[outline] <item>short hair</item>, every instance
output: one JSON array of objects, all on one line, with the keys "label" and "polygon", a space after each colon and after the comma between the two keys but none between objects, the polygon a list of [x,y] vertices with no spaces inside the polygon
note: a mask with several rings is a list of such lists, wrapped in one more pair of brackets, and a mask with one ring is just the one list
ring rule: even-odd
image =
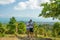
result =
[{"label": "short hair", "polygon": [[32,19],[30,19],[29,23],[32,22]]}]

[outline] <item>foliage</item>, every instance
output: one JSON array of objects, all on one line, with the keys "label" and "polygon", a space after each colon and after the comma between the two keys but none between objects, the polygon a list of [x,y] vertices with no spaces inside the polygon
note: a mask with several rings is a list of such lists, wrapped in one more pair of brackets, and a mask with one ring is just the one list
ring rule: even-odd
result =
[{"label": "foliage", "polygon": [[11,17],[9,23],[6,28],[8,29],[6,33],[12,34],[15,33],[16,27],[15,22],[16,24],[16,20],[13,16],[12,19]]},{"label": "foliage", "polygon": [[[50,4],[49,2],[47,2],[40,5],[44,7],[43,8],[41,14],[38,16],[42,16],[46,18],[52,17],[54,19],[59,19],[60,21],[60,0],[50,0]],[[53,34],[52,36],[59,36],[60,34],[60,23],[58,22],[56,22],[53,26],[52,33],[53,31],[52,35]],[[46,29],[45,28],[45,30],[46,30]]]},{"label": "foliage", "polygon": [[34,32],[37,32],[38,30],[38,26],[36,22],[34,22]]},{"label": "foliage", "polygon": [[5,30],[2,23],[0,23],[0,37],[6,36],[4,34],[4,32]]},{"label": "foliage", "polygon": [[23,34],[26,33],[26,24],[23,22],[19,22],[18,27],[18,32],[19,34]]},{"label": "foliage", "polygon": [[2,23],[0,21],[0,27],[2,27]]},{"label": "foliage", "polygon": [[38,25],[35,21],[33,27],[34,25],[34,31],[35,37],[37,37],[38,31]]},{"label": "foliage", "polygon": [[47,3],[40,5],[44,7],[40,15],[38,16],[42,16],[48,18],[49,17],[53,17],[51,18],[55,19],[53,18],[60,19],[60,0],[50,0],[50,3],[47,2]]},{"label": "foliage", "polygon": [[42,25],[38,25],[38,34],[43,35],[43,31],[44,33],[43,29],[44,30]]},{"label": "foliage", "polygon": [[53,31],[52,29],[53,33],[54,31],[53,36],[59,36],[60,34],[60,23],[58,22],[56,22],[53,26]]},{"label": "foliage", "polygon": [[15,17],[11,17],[13,18],[10,18],[10,20],[9,24],[14,24],[16,21]]},{"label": "foliage", "polygon": [[[25,22],[19,21],[21,22],[17,22],[15,18],[13,17],[11,18],[10,19],[10,20],[8,24],[4,24],[0,23],[0,37],[5,36],[5,34],[16,34],[14,33],[21,34],[25,34],[26,32],[26,26]],[[60,35],[60,23],[58,22],[57,22],[52,26],[54,27],[50,29],[49,27],[51,27],[47,24],[42,24],[44,25],[38,24],[35,22],[33,23],[34,29],[34,33],[36,38],[38,34],[41,35],[46,36],[44,37],[49,36],[49,37],[52,36],[56,36],[56,37]]]}]

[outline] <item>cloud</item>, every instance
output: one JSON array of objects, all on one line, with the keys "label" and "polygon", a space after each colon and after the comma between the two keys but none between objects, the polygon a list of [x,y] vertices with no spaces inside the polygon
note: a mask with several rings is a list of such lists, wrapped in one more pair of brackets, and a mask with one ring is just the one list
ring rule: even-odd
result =
[{"label": "cloud", "polygon": [[49,0],[30,0],[23,2],[19,2],[17,6],[14,7],[15,10],[19,10],[30,9],[40,9],[41,8],[40,5],[42,3],[49,2]]},{"label": "cloud", "polygon": [[0,5],[3,5],[13,3],[16,1],[14,0],[0,0]]},{"label": "cloud", "polygon": [[21,10],[26,9],[27,5],[26,3],[22,2],[18,3],[18,6],[14,7],[16,10],[23,9]]}]

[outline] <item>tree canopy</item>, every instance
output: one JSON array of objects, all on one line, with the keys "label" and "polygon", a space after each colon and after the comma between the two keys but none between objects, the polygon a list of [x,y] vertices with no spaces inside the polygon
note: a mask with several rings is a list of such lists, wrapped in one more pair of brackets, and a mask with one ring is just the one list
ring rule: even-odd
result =
[{"label": "tree canopy", "polygon": [[38,15],[41,16],[42,16],[46,18],[51,17],[54,19],[57,18],[55,19],[60,19],[60,0],[50,0],[50,2],[49,4],[48,2],[40,5],[43,6],[43,9],[41,13],[41,14]]}]

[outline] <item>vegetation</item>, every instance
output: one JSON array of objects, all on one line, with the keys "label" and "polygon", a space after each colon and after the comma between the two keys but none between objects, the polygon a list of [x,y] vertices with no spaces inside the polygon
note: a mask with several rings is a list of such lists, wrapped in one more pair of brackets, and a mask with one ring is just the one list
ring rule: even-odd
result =
[{"label": "vegetation", "polygon": [[21,34],[25,34],[26,32],[26,24],[23,22],[19,22],[18,27],[18,33]]},{"label": "vegetation", "polygon": [[[9,24],[2,24],[0,21],[0,37],[3,37],[7,34],[26,34],[26,23],[22,21],[18,22],[16,21],[15,17],[10,18],[10,21],[7,23]],[[34,33],[37,38],[38,35],[42,35],[44,37],[59,37],[60,39],[60,22],[53,23],[55,24],[51,26],[47,24],[40,25],[42,24],[37,24],[35,21],[33,25],[34,27]],[[60,0],[50,0],[50,3],[48,3],[48,2],[41,5],[42,6],[44,7],[40,15],[38,16],[42,16],[46,18],[48,17],[52,17],[53,19],[57,18],[55,19],[60,19]]]},{"label": "vegetation", "polygon": [[[10,21],[7,23],[9,24],[4,24],[0,23],[0,36],[5,36],[5,34],[17,34],[15,33],[20,34],[26,34],[26,23],[22,21],[18,22],[16,21],[15,17],[10,18]],[[36,36],[37,37],[39,35],[43,35],[44,37],[48,37],[46,36],[51,37],[60,37],[60,23],[58,22],[57,22],[52,26],[47,25],[49,24],[42,24],[44,25],[39,24],[38,25],[35,21],[33,27],[34,25],[34,33]]]},{"label": "vegetation", "polygon": [[53,33],[54,31],[53,36],[57,36],[55,37],[60,36],[60,23],[58,22],[56,22],[53,26],[52,32],[53,30]]},{"label": "vegetation", "polygon": [[4,28],[2,23],[0,23],[0,37],[4,36],[5,29]]},{"label": "vegetation", "polygon": [[46,18],[51,17],[54,19],[57,18],[55,19],[60,19],[60,0],[50,0],[50,3],[48,3],[48,2],[41,5],[42,6],[44,7],[40,15],[38,16],[42,16]]},{"label": "vegetation", "polygon": [[9,29],[5,32],[7,33],[12,34],[14,34],[16,30],[16,24],[15,26],[16,21],[14,17],[12,17],[11,19],[10,17],[10,22],[8,24],[6,28]]},{"label": "vegetation", "polygon": [[[42,12],[39,14],[39,16],[42,16],[42,17],[49,18],[50,17],[53,18],[53,21],[54,19],[59,19],[60,20],[60,0],[50,0],[50,3],[49,2],[44,3],[40,5],[43,7],[43,9]],[[46,34],[47,34],[47,37],[49,35],[53,37],[60,37],[60,22],[57,22],[52,26],[51,30],[49,30],[49,27],[48,30],[44,27],[44,33],[46,37]],[[46,32],[46,30],[48,31]],[[51,33],[49,34],[49,33]],[[45,32],[46,32],[46,33]]]}]

